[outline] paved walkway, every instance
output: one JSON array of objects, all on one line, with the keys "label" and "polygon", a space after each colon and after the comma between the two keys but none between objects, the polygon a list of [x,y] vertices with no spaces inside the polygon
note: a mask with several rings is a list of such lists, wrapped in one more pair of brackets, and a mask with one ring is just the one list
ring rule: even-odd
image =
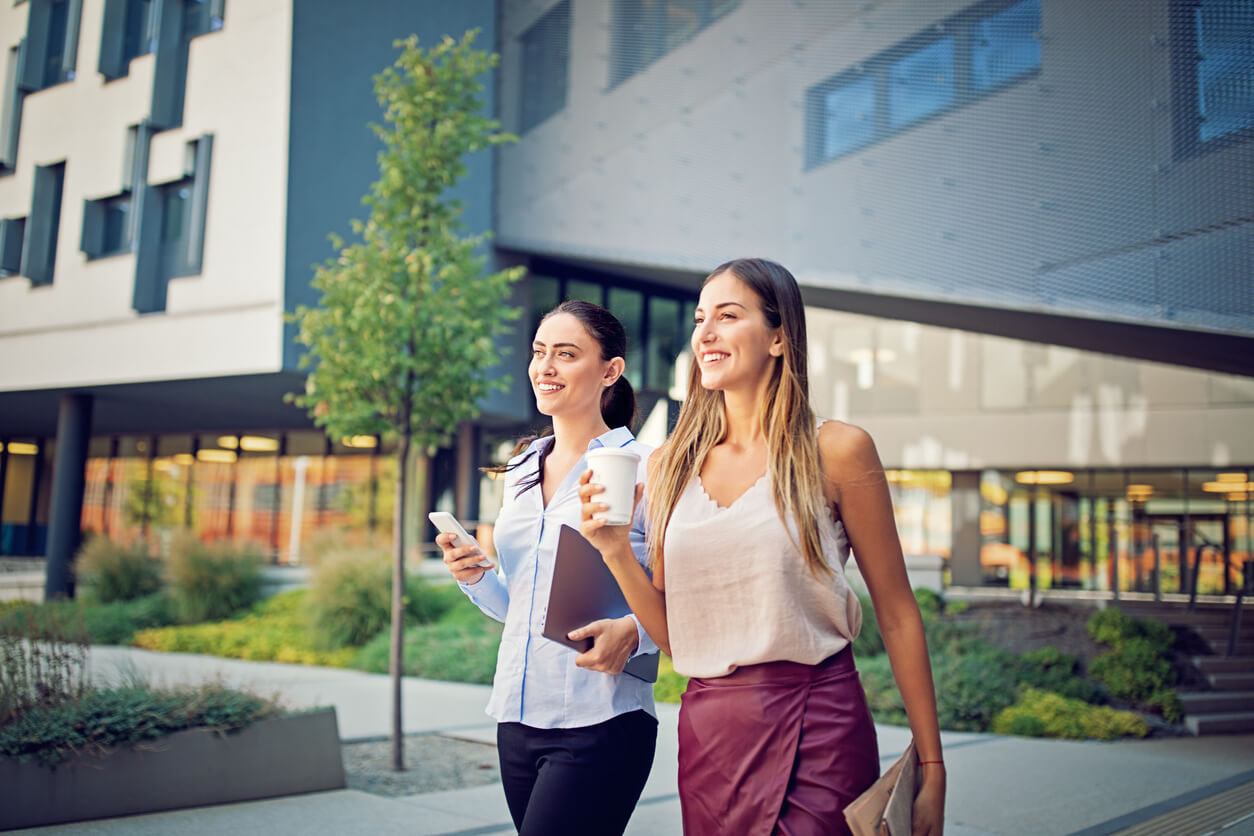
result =
[{"label": "paved walkway", "polygon": [[[950,836],[1077,834],[1096,836],[1120,832],[1254,836],[1254,735],[1159,739],[1111,743],[1053,741],[946,732],[944,738],[949,777],[946,833]],[[350,790],[21,831],[89,836],[196,836],[214,834],[444,834],[448,836],[483,836],[513,833],[499,784],[391,800]],[[291,707],[336,706],[342,739],[378,736],[388,733],[388,677],[340,670],[104,647],[92,649],[93,674],[105,678],[139,674],[154,682],[177,683],[216,680],[276,695]],[[494,725],[482,712],[489,688],[408,678],[404,684],[404,720],[406,733],[432,732],[494,742]],[[631,834],[661,836],[681,833],[676,785],[676,706],[660,706],[659,744],[653,772],[627,832]],[[908,730],[879,725],[880,750],[886,765],[897,757],[908,740]]]}]

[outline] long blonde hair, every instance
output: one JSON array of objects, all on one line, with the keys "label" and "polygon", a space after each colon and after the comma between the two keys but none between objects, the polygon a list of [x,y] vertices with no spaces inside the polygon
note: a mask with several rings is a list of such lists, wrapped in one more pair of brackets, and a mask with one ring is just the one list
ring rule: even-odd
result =
[{"label": "long blonde hair", "polygon": [[[768,450],[768,470],[774,503],[786,529],[789,512],[796,521],[800,549],[811,572],[821,577],[832,572],[822,555],[819,515],[827,513],[818,450],[816,424],[808,396],[807,343],[804,307],[795,277],[783,266],[767,260],[754,258],[729,261],[714,269],[702,285],[727,272],[756,292],[769,327],[781,329],[785,351],[775,362],[760,415]],[[727,430],[723,392],[701,387],[699,363],[691,364],[687,394],[674,430],[658,452],[658,464],[650,473],[647,486],[650,565],[655,565],[663,552],[666,526],[685,487],[701,468],[710,450],[724,439]]]}]

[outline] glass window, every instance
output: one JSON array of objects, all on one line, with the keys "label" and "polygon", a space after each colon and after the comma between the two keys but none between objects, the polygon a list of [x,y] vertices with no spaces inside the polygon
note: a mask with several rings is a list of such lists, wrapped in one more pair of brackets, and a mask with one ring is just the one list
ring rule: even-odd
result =
[{"label": "glass window", "polygon": [[1040,23],[1040,0],[1024,0],[976,23],[971,59],[973,87],[981,93],[1038,68],[1041,62],[1040,39],[1036,36]]},{"label": "glass window", "polygon": [[838,87],[826,93],[823,98],[823,154],[826,159],[841,155],[871,142],[875,136],[875,78],[869,75]]},{"label": "glass window", "polygon": [[149,24],[152,4],[152,0],[128,0],[125,18],[125,24],[122,59],[124,63],[129,62],[133,58],[151,51]]},{"label": "glass window", "polygon": [[711,23],[737,7],[740,0],[615,0],[612,29],[613,55],[610,65],[610,86],[615,86],[645,68],[658,58],[687,41]]},{"label": "glass window", "polygon": [[165,242],[174,242],[185,237],[185,218],[187,201],[190,195],[190,185],[175,184],[165,188],[161,240]]},{"label": "glass window", "polygon": [[46,87],[54,85],[66,80],[64,64],[67,31],[69,22],[69,0],[54,0],[50,7],[47,34],[47,42],[42,86]]},{"label": "glass window", "polygon": [[1197,42],[1197,106],[1200,119],[1199,138],[1204,143],[1238,131],[1254,127],[1254,3],[1249,0],[1205,0],[1194,10]]},{"label": "glass window", "polygon": [[569,300],[577,299],[591,302],[599,305],[603,304],[603,288],[599,283],[572,279],[567,281],[565,298]]},{"label": "glass window", "polygon": [[558,304],[560,300],[559,285],[557,279],[541,276],[529,276],[530,303],[529,310],[530,316],[529,325],[532,335],[544,315]]},{"label": "glass window", "polygon": [[640,292],[623,288],[611,287],[608,292],[608,308],[623,324],[627,337],[627,351],[625,376],[635,389],[641,388],[643,376],[643,336],[644,302],[643,296]]},{"label": "glass window", "polygon": [[102,250],[101,254],[106,255],[126,252],[130,249],[129,232],[129,220],[131,205],[130,197],[126,196],[107,201],[104,207]]},{"label": "glass window", "polygon": [[679,322],[681,306],[678,300],[664,297],[650,297],[648,304],[647,366],[645,388],[666,391],[672,387],[676,361],[681,351],[686,347],[688,333]]},{"label": "glass window", "polygon": [[520,86],[519,133],[525,132],[565,108],[567,94],[569,53],[570,4],[567,0],[556,5],[546,13],[522,35],[522,82]]},{"label": "glass window", "polygon": [[945,36],[896,60],[889,68],[889,125],[894,129],[903,127],[946,108],[954,103],[954,38]]}]

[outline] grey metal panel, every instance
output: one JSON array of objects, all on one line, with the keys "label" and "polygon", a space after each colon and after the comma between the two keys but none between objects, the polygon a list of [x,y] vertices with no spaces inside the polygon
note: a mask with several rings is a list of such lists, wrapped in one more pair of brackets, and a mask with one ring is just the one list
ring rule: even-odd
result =
[{"label": "grey metal panel", "polygon": [[32,206],[26,225],[26,233],[22,253],[21,273],[29,278],[33,285],[51,284],[53,280],[63,184],[65,163],[49,166],[36,166],[34,173],[34,184]]}]

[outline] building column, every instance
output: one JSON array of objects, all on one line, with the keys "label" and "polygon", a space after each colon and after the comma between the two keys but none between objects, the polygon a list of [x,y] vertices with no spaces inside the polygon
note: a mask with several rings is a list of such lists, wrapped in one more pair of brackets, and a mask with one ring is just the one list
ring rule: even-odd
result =
[{"label": "building column", "polygon": [[85,472],[92,419],[93,397],[81,394],[66,394],[61,398],[58,421],[56,456],[54,464],[46,567],[45,600],[73,596],[74,586],[72,567],[74,556],[80,544],[82,507],[85,487]]},{"label": "building column", "polygon": [[952,535],[950,561],[951,585],[972,587],[983,585],[983,572],[980,560],[981,537],[980,526],[981,499],[980,492],[980,471],[956,471],[952,473],[951,491]]},{"label": "building column", "polygon": [[458,429],[455,462],[455,487],[454,492],[456,517],[464,521],[474,521],[478,519],[479,511],[479,450],[481,438],[481,430],[471,422],[465,422]]}]

